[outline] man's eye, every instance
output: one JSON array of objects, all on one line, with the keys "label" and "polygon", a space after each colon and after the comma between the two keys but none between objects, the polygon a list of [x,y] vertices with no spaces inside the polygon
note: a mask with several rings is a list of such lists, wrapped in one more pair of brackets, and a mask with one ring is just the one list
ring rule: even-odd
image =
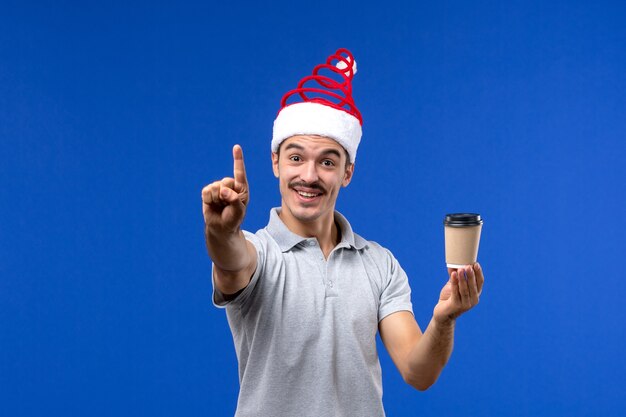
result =
[{"label": "man's eye", "polygon": [[289,158],[291,161],[298,162],[301,160],[299,156],[295,155]]},{"label": "man's eye", "polygon": [[321,163],[325,166],[333,166],[335,165],[334,161],[330,160],[325,160]]}]

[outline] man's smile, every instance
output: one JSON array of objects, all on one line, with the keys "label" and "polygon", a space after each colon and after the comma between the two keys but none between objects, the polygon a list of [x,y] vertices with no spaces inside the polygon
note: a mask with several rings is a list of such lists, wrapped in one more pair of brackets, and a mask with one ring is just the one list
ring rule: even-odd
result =
[{"label": "man's smile", "polygon": [[288,186],[303,200],[308,201],[312,201],[318,197],[324,194],[324,191],[320,185],[316,184],[311,184],[293,183]]},{"label": "man's smile", "polygon": [[304,197],[311,198],[318,196],[320,194],[314,193],[309,193],[301,191],[297,191],[298,193],[299,194]]},{"label": "man's smile", "polygon": [[291,188],[299,197],[299,199],[307,202],[311,202],[315,200],[323,194],[323,193],[318,190],[310,189],[303,189],[299,187],[295,188]]}]

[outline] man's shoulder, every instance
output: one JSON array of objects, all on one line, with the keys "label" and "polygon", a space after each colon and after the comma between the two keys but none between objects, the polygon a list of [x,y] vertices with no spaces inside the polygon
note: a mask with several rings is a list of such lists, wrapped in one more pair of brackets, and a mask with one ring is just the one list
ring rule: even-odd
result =
[{"label": "man's shoulder", "polygon": [[392,252],[386,247],[377,241],[373,240],[369,240],[358,234],[354,233],[355,248],[362,249],[364,253],[367,253],[375,257],[393,257]]},{"label": "man's shoulder", "polygon": [[272,236],[267,232],[266,228],[262,228],[254,232],[247,230],[242,230],[243,234],[246,239],[255,243],[263,243],[265,246],[269,241],[273,240]]}]

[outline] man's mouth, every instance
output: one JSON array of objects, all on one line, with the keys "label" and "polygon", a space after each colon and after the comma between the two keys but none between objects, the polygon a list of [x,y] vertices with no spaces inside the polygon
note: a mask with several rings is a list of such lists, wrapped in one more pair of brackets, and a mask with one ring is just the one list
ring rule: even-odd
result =
[{"label": "man's mouth", "polygon": [[313,193],[301,191],[296,190],[297,193],[301,196],[307,198],[312,198],[316,197],[320,195],[320,193]]},{"label": "man's mouth", "polygon": [[316,184],[296,183],[298,182],[290,184],[290,188],[297,193],[300,198],[304,200],[311,201],[324,194],[322,187]]},{"label": "man's mouth", "polygon": [[324,192],[321,187],[302,184],[292,184],[291,188],[300,198],[302,200],[308,201],[312,201],[324,194]]}]

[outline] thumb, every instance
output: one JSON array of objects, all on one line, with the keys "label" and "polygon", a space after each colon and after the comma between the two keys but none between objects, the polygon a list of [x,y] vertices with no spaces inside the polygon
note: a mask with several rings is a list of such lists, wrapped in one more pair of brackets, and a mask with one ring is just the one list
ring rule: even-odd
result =
[{"label": "thumb", "polygon": [[237,193],[233,190],[227,187],[221,185],[220,189],[219,196],[222,201],[228,204],[232,204],[238,201],[239,199],[239,194]]},{"label": "thumb", "polygon": [[440,300],[448,300],[450,297],[452,293],[452,284],[449,280],[444,286],[440,292]]}]

